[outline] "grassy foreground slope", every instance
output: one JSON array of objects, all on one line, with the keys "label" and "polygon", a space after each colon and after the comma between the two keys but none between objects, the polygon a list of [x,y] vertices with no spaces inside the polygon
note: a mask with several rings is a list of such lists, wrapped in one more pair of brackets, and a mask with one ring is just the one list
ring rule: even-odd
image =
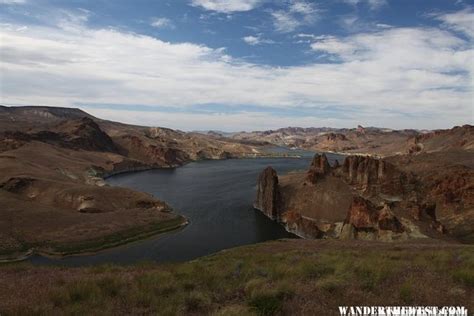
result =
[{"label": "grassy foreground slope", "polygon": [[0,314],[101,314],[223,315],[338,315],[338,305],[464,305],[471,313],[474,309],[474,247],[469,245],[448,244],[434,241],[395,243],[325,240],[282,240],[235,248],[189,262],[170,265],[146,263],[129,266],[108,265],[76,268],[46,267],[35,267],[25,263],[0,266]]}]

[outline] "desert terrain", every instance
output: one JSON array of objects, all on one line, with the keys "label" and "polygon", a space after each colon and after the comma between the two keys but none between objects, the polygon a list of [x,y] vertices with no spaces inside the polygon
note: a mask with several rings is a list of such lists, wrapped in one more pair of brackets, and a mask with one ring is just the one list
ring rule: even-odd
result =
[{"label": "desert terrain", "polygon": [[[450,239],[468,243],[474,242],[474,153],[472,146],[474,127],[466,125],[462,127],[422,134],[415,137],[416,149],[409,147],[403,155],[399,153],[381,158],[370,155],[347,155],[342,162],[336,161],[331,167],[325,155],[316,154],[308,171],[291,174],[279,177],[270,166],[260,174],[255,207],[271,218],[284,224],[288,230],[306,238],[325,238],[395,240],[427,238]],[[397,146],[412,142],[411,137]]]},{"label": "desert terrain", "polygon": [[187,223],[186,219],[174,213],[165,201],[160,201],[147,194],[123,188],[107,186],[103,178],[118,173],[157,168],[173,168],[195,160],[266,156],[260,143],[226,140],[162,128],[154,128],[129,125],[98,119],[78,109],[47,107],[6,107],[0,106],[0,197],[1,205],[0,228],[0,257],[4,260],[24,258],[34,253],[46,255],[65,255],[83,253],[99,250],[162,232],[180,228]]},{"label": "desert terrain", "polygon": [[[448,134],[441,130],[435,131],[408,129],[410,130],[394,130],[385,128],[369,127],[363,127],[359,125],[357,128],[308,128],[290,127],[265,131],[243,132],[232,134],[231,138],[242,140],[264,141],[279,145],[323,152],[334,152],[352,154],[369,154],[379,156],[390,156],[422,151],[428,152],[461,148],[467,150],[474,150],[474,141],[472,137],[472,129],[467,126],[453,128]],[[443,137],[438,137],[440,133]]]},{"label": "desert terrain", "polygon": [[[128,125],[99,119],[77,109],[41,107],[0,107],[0,225],[1,265],[0,314],[81,314],[246,315],[337,314],[337,306],[344,305],[455,305],[472,309],[474,276],[473,253],[474,210],[473,185],[474,174],[473,127],[468,125],[437,131],[387,131],[378,129],[332,130],[311,139],[312,144],[282,142],[280,138],[175,131],[171,129]],[[278,175],[270,166],[263,170],[257,182],[255,207],[303,239],[281,240],[234,248],[188,262],[172,264],[139,263],[129,266],[109,264],[90,267],[64,268],[52,266],[35,266],[27,262],[8,262],[24,259],[33,254],[56,256],[86,254],[183,227],[188,221],[165,203],[145,193],[107,185],[103,178],[119,173],[157,168],[176,168],[191,161],[206,159],[255,158],[269,156],[265,149],[272,144],[322,151],[348,152],[345,158],[331,164],[323,153],[317,153],[307,171]],[[295,129],[297,139],[301,129]],[[274,135],[273,130],[262,134]]]}]

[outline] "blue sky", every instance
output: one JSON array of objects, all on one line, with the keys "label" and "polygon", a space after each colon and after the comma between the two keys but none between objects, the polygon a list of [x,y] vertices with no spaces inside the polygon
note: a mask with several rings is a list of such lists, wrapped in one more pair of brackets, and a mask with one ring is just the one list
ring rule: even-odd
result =
[{"label": "blue sky", "polygon": [[72,0],[0,0],[0,84],[0,103],[10,105],[29,105],[76,106],[100,117],[131,123],[162,126],[187,130],[203,129],[238,130],[258,130],[290,126],[319,126],[352,127],[358,124],[396,128],[445,128],[474,121],[473,65],[474,11],[472,2],[459,0],[274,0],[182,0],[178,1]]}]

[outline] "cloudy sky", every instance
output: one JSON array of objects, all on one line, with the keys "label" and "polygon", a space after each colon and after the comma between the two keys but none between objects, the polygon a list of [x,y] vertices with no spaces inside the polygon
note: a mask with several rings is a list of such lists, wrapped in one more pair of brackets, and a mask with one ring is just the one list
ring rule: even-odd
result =
[{"label": "cloudy sky", "polygon": [[136,124],[162,126],[187,130],[205,130],[212,129],[228,131],[259,130],[289,126],[317,126],[350,127],[359,125],[399,128],[444,128],[474,122],[474,5],[467,0],[155,0],[0,0],[0,103],[6,105],[42,105],[79,107],[99,117]]}]

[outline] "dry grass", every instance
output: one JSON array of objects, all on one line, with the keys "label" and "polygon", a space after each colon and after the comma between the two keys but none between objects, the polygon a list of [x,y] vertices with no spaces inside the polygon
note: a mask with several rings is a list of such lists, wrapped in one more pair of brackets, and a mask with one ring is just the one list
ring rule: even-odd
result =
[{"label": "dry grass", "polygon": [[351,242],[293,240],[272,242],[233,249],[186,263],[167,265],[145,263],[128,266],[105,265],[93,267],[72,268],[50,267],[34,267],[25,263],[0,266],[0,315],[18,314],[106,314],[215,315],[242,315],[337,314],[337,305],[462,305],[474,310],[474,252],[472,246],[421,244],[390,244]]}]

